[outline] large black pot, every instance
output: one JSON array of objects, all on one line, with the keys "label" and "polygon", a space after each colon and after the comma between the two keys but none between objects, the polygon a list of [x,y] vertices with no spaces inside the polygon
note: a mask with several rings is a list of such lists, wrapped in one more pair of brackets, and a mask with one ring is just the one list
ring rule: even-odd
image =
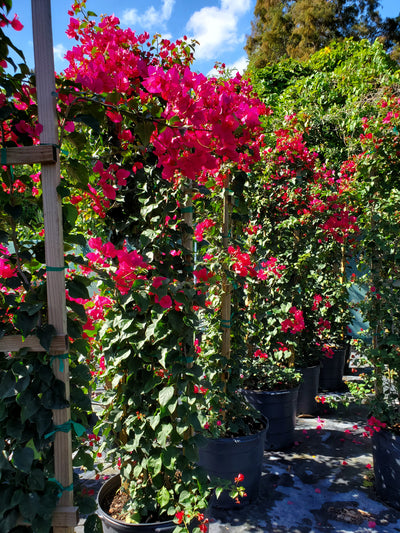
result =
[{"label": "large black pot", "polygon": [[374,464],[375,482],[375,488],[378,495],[386,502],[395,508],[400,509],[400,436],[390,431],[381,429],[378,433],[376,430],[372,436],[372,448]]},{"label": "large black pot", "polygon": [[176,526],[176,524],[172,521],[138,524],[131,524],[112,518],[107,512],[115,494],[121,485],[121,481],[120,476],[117,475],[107,480],[101,488],[97,496],[98,509],[97,513],[102,522],[103,528],[103,533],[172,533]]},{"label": "large black pot", "polygon": [[320,359],[321,365],[319,383],[319,388],[323,390],[332,391],[337,391],[343,389],[343,382],[344,368],[346,353],[346,348],[338,348],[333,350],[333,354],[330,358],[322,354]]},{"label": "large black pot", "polygon": [[248,402],[264,415],[269,421],[269,428],[267,438],[265,442],[265,450],[278,450],[290,447],[294,442],[294,431],[296,420],[296,413],[297,401],[299,386],[291,389],[274,391],[259,391],[243,390],[242,393]]},{"label": "large black pot", "polygon": [[320,365],[314,365],[316,366],[298,369],[302,376],[302,380],[300,384],[297,402],[297,415],[302,414],[313,415],[317,409],[317,404],[315,397],[318,393],[320,370]]},{"label": "large black pot", "polygon": [[221,495],[217,498],[213,498],[211,505],[218,508],[227,509],[239,508],[252,502],[257,498],[262,469],[264,446],[269,422],[265,421],[265,427],[256,434],[231,438],[226,438],[208,439],[206,446],[199,448],[199,463],[206,471],[211,478],[219,478],[231,481],[233,483],[238,474],[243,474],[244,480],[238,484],[244,487],[247,496],[241,499],[239,504],[233,499],[229,495],[228,491],[223,491]]}]

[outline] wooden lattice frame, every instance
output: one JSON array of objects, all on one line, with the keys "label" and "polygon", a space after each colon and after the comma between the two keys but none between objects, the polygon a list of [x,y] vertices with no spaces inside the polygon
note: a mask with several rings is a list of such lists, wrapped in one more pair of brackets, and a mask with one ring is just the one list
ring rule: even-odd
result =
[{"label": "wooden lattice frame", "polygon": [[[43,210],[44,217],[46,266],[51,267],[47,272],[47,288],[48,322],[54,326],[57,334],[50,346],[49,355],[54,356],[68,352],[66,303],[65,291],[64,254],[61,201],[56,189],[60,182],[60,164],[58,156],[58,127],[56,109],[56,96],[50,0],[31,0],[35,65],[37,100],[39,121],[43,127],[39,146],[12,148],[6,149],[5,161],[7,165],[41,163]],[[71,433],[57,432],[55,437],[54,448],[55,477],[61,486],[70,487],[73,482],[72,455],[72,444]],[[53,533],[74,533],[74,528],[78,523],[78,509],[73,506],[73,491],[67,490],[62,493],[52,521]],[[11,336],[0,339],[0,352],[17,351],[25,347],[34,352],[45,351],[36,337]],[[62,366],[58,364],[56,359],[53,364],[53,371],[56,377],[65,384],[66,400],[70,399],[69,378],[69,362],[67,358]],[[62,425],[70,420],[70,408],[53,410],[53,420],[55,425]]]}]

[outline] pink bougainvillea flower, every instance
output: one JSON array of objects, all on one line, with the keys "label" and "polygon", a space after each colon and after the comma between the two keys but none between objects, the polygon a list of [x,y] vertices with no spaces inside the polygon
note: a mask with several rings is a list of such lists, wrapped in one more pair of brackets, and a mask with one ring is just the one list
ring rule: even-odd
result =
[{"label": "pink bougainvillea flower", "polygon": [[68,132],[74,132],[75,130],[75,125],[73,121],[67,121],[64,125],[64,130]]},{"label": "pink bougainvillea flower", "polygon": [[11,25],[14,30],[17,31],[21,31],[23,28],[24,27],[20,21],[17,14],[15,14],[13,20],[11,21]]},{"label": "pink bougainvillea flower", "polygon": [[158,276],[154,278],[153,278],[152,282],[152,286],[156,289],[160,287],[162,285],[163,281],[167,279],[167,278],[162,276]]}]

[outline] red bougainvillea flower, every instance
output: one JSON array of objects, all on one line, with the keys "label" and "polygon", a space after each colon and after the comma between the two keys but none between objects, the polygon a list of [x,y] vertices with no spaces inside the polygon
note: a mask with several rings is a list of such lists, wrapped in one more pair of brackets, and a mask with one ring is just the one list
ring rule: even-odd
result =
[{"label": "red bougainvillea flower", "polygon": [[386,428],[387,424],[384,422],[382,422],[374,416],[372,416],[368,419],[368,423],[365,427],[365,432],[362,434],[365,436],[372,436],[375,431],[378,432],[382,429]]},{"label": "red bougainvillea flower", "polygon": [[172,300],[170,296],[169,295],[165,295],[158,302],[161,307],[165,309],[172,307]]},{"label": "red bougainvillea flower", "polygon": [[234,478],[234,482],[237,484],[243,481],[244,479],[244,475],[240,473]]},{"label": "red bougainvillea flower", "polygon": [[281,328],[284,333],[289,331],[294,334],[302,331],[305,327],[304,319],[302,310],[298,310],[294,305],[289,311],[293,315],[293,319],[285,319],[281,324]]},{"label": "red bougainvillea flower", "polygon": [[204,231],[214,226],[215,226],[216,222],[215,222],[210,219],[207,219],[197,224],[194,230],[194,235],[195,239],[197,242],[201,242],[204,238]]}]

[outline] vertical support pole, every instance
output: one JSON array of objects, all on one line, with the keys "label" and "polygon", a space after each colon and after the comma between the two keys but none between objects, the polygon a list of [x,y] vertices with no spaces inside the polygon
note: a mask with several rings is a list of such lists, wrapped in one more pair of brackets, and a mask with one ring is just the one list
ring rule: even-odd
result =
[{"label": "vertical support pole", "polygon": [[[221,313],[222,337],[222,357],[228,360],[230,359],[231,345],[231,303],[232,297],[231,293],[232,289],[230,282],[228,281],[226,273],[224,271],[222,278],[222,290]],[[223,216],[222,237],[223,247],[226,252],[230,243],[231,221],[231,200],[229,192],[229,178],[227,178],[227,182],[224,190],[223,205]],[[228,378],[226,367],[224,368],[222,378],[225,383],[225,391]],[[223,412],[223,417],[225,417],[225,412]]]},{"label": "vertical support pole", "polygon": [[[42,164],[42,176],[43,204],[45,235],[45,253],[47,266],[52,268],[47,274],[48,322],[54,326],[58,335],[66,335],[67,331],[65,288],[64,255],[61,201],[56,189],[60,181],[60,165],[59,161],[52,164]],[[31,0],[37,97],[39,120],[43,127],[40,139],[42,144],[49,144],[58,145],[58,128],[56,110],[56,97],[50,0]],[[58,482],[64,487],[69,488],[73,481],[71,432],[56,432],[54,447],[55,476]],[[59,368],[59,363],[56,358],[53,364],[53,371],[56,377],[65,383],[66,400],[69,400],[69,365],[66,359],[63,372]],[[62,424],[70,420],[70,409],[53,410],[53,419],[56,426]],[[65,510],[73,507],[73,491],[66,490],[62,494],[58,506]],[[74,533],[74,527],[58,525],[53,528],[53,533]]]},{"label": "vertical support pole", "polygon": [[[186,279],[191,281],[192,285],[194,281],[193,276],[193,201],[192,197],[193,193],[193,185],[190,180],[184,187],[183,190],[185,194],[185,200],[183,208],[182,206],[183,219],[186,226],[182,234],[182,243],[184,250],[184,267],[186,270]],[[188,362],[186,367],[192,368],[193,364],[192,362]],[[185,351],[187,348],[191,349],[193,345],[192,346],[184,347]],[[194,340],[194,331],[193,333],[193,342]]]}]

